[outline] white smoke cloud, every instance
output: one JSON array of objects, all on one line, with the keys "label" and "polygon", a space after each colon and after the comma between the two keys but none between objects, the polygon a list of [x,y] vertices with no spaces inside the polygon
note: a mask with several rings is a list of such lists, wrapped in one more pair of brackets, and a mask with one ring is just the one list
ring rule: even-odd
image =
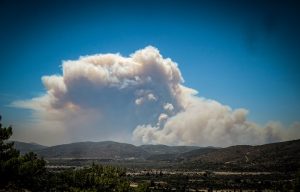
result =
[{"label": "white smoke cloud", "polygon": [[[207,99],[197,96],[197,91],[183,85],[184,81],[177,64],[168,58],[163,58],[155,47],[150,46],[137,51],[128,57],[124,57],[119,54],[101,54],[81,57],[77,60],[71,61],[64,61],[62,65],[62,75],[42,76],[42,81],[47,91],[44,95],[30,100],[12,102],[13,107],[25,108],[33,110],[34,121],[29,125],[34,128],[27,130],[31,138],[38,137],[34,140],[42,143],[53,144],[84,140],[114,140],[141,143],[157,143],[175,145],[207,145],[224,146],[236,144],[255,144],[299,138],[299,123],[295,123],[289,128],[284,128],[278,123],[270,123],[265,126],[261,126],[247,120],[247,109],[232,109],[228,106],[223,105],[216,101]],[[59,134],[59,137],[54,138],[47,136]]]}]

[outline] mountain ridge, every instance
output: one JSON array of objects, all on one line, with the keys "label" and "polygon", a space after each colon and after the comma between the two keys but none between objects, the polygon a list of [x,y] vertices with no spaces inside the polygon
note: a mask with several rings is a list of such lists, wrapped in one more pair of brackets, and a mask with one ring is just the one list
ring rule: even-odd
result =
[{"label": "mountain ridge", "polygon": [[[238,170],[266,170],[278,170],[289,171],[298,170],[300,167],[300,139],[297,140],[294,140],[267,144],[259,145],[236,145],[223,148],[209,147],[185,146],[150,145],[143,145],[137,146],[130,144],[111,141],[92,142],[79,142],[75,143],[58,145],[49,147],[41,146],[34,144],[23,143],[21,142],[16,145],[17,150],[18,149],[24,150],[20,144],[25,144],[26,152],[29,149],[46,159],[101,159],[113,161],[125,160],[136,161],[136,160],[154,164],[155,165],[160,162],[173,163],[195,169],[207,169]],[[33,148],[29,146],[33,144]]]},{"label": "mountain ridge", "polygon": [[11,141],[14,142],[14,147],[19,150],[21,154],[24,154],[32,151],[32,152],[42,149],[47,148],[47,146],[41,145],[40,144],[31,142],[31,143],[24,142],[18,141]]}]

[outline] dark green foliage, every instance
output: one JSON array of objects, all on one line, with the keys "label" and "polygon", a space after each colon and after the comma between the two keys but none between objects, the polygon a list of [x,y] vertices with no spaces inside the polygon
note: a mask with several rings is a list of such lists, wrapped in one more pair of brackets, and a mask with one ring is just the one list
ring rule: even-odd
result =
[{"label": "dark green foliage", "polygon": [[9,139],[12,134],[12,127],[6,127],[8,128],[3,127],[2,129],[2,125],[0,122],[0,152],[1,162],[7,161],[13,158],[17,158],[19,156],[19,152],[15,149],[13,147],[14,143],[12,142],[4,142]]},{"label": "dark green foliage", "polygon": [[43,188],[43,185],[45,181],[45,175],[46,171],[45,166],[45,162],[44,160],[37,157],[37,155],[32,152],[30,152],[21,157],[20,155],[19,161],[20,161],[18,174],[19,178],[18,185],[23,188],[30,189],[34,190],[35,188],[37,190]]},{"label": "dark green foliage", "polygon": [[0,177],[1,175],[0,186],[1,188],[7,185],[9,181],[15,180],[17,178],[19,161],[19,152],[15,149],[13,147],[14,142],[6,142],[7,138],[8,140],[12,134],[12,128],[10,127],[2,127],[2,125],[0,122]]},{"label": "dark green foliage", "polygon": [[45,161],[37,157],[37,155],[31,152],[24,155],[25,156],[20,156],[19,151],[14,148],[14,143],[7,141],[12,134],[12,127],[2,127],[2,124],[0,124],[0,174],[1,178],[0,183],[0,188],[11,188],[12,186],[18,188],[23,188],[31,190],[36,190],[40,189],[44,182],[42,179],[45,172]]},{"label": "dark green foliage", "polygon": [[123,168],[109,166],[95,165],[93,164],[92,166],[76,170],[68,170],[58,173],[52,175],[50,180],[52,181],[53,189],[60,191],[129,191],[129,183],[126,178],[125,171]]}]

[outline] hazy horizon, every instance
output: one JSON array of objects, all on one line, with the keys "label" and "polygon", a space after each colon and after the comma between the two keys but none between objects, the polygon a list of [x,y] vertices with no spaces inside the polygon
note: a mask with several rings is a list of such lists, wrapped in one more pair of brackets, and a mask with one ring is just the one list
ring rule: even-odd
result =
[{"label": "hazy horizon", "polygon": [[[66,143],[57,144],[51,145],[43,145],[41,146],[48,147],[52,147],[62,145],[67,145],[77,143],[89,143],[87,142],[95,143],[108,142],[112,142],[124,144],[131,144],[137,147],[139,147],[145,145],[149,145],[158,146],[160,145],[174,147],[184,147],[188,146],[192,147],[209,148],[211,147],[216,148],[225,148],[234,146],[238,146],[238,145],[220,146],[208,146],[190,145],[174,145],[156,144],[138,144],[122,142],[110,140],[93,141],[89,141],[85,140],[87,141],[77,141]],[[262,145],[271,144],[277,143],[295,141],[300,139],[291,139],[293,140],[288,140],[277,142],[273,142],[254,145],[248,145],[251,146],[258,146]],[[31,144],[42,145],[39,143],[26,141],[16,140],[12,140],[12,139],[9,141],[18,142]]]}]

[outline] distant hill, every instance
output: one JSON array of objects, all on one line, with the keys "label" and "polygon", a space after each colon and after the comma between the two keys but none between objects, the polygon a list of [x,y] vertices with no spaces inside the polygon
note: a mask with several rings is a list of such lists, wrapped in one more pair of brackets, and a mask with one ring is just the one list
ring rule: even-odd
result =
[{"label": "distant hill", "polygon": [[59,145],[50,147],[40,150],[36,151],[39,155],[48,158],[90,158],[109,159],[113,159],[136,158],[143,158],[150,155],[146,151],[136,146],[130,144],[114,142],[110,141],[106,141],[102,142],[82,142],[67,144]]},{"label": "distant hill", "polygon": [[180,158],[182,154],[188,154],[189,152],[205,150],[207,149],[207,147],[189,146],[177,146],[157,145],[143,145],[139,147],[141,147],[150,154],[151,154],[147,159],[147,160],[154,161],[163,161],[174,162],[178,161],[178,158]]},{"label": "distant hill", "polygon": [[167,154],[177,154],[186,152],[191,151],[197,149],[201,148],[200,147],[194,146],[176,146],[158,145],[142,145],[139,147],[146,151],[150,154],[156,155]]},{"label": "distant hill", "polygon": [[209,154],[216,151],[223,149],[221,148],[208,147],[204,148],[201,148],[193,150],[180,154],[181,155],[177,157],[184,160],[196,160],[200,157],[205,156],[203,155]]},{"label": "distant hill", "polygon": [[14,142],[14,147],[22,153],[20,154],[24,154],[29,152],[33,152],[43,149],[47,148],[47,146],[40,145],[35,143],[29,143],[16,141],[12,141]]},{"label": "distant hill", "polygon": [[273,160],[279,159],[290,160],[296,158],[300,159],[300,140],[294,140],[292,141],[283,142],[261,145],[256,146],[244,145],[240,145],[232,146],[225,148],[211,148],[199,149],[188,152],[182,154],[181,157],[187,160],[199,160],[204,162],[208,162],[221,163],[219,162],[232,163],[255,162],[259,162],[269,160],[275,161]]},{"label": "distant hill", "polygon": [[208,164],[216,164],[221,165],[224,167],[236,167],[240,169],[242,167],[246,169],[267,170],[271,169],[274,170],[291,170],[300,168],[300,140],[289,141],[255,146],[244,145],[240,145],[217,149],[211,149],[207,148],[204,150],[195,150],[179,155],[180,159],[188,163],[192,162],[199,165]]}]

